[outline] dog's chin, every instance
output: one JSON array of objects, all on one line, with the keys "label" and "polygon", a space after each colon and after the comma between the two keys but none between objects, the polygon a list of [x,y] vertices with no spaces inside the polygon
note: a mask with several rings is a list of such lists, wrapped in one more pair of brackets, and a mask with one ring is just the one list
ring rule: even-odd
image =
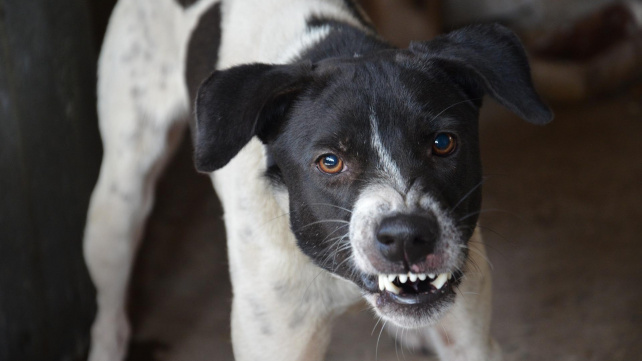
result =
[{"label": "dog's chin", "polygon": [[456,298],[455,288],[461,281],[463,275],[459,272],[428,276],[424,280],[416,279],[412,282],[409,278],[403,282],[398,277],[391,281],[387,275],[362,275],[362,288],[364,292],[364,296],[381,318],[402,328],[417,328],[435,324],[454,303]]}]

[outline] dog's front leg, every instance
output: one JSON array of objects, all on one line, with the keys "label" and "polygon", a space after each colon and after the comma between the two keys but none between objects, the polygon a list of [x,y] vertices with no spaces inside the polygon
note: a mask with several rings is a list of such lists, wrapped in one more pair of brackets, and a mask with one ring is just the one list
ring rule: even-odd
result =
[{"label": "dog's front leg", "polygon": [[[147,15],[151,7],[159,14],[167,14],[159,8],[177,5],[169,1],[149,3],[140,1],[120,1],[114,9],[103,45],[99,65],[98,108],[104,152],[99,178],[91,198],[84,235],[84,256],[97,292],[97,314],[92,327],[92,336],[89,361],[119,361],[125,358],[130,332],[126,311],[126,301],[129,278],[147,217],[152,207],[156,182],[163,168],[182,138],[187,124],[185,120],[189,104],[177,51],[180,47],[169,40],[174,38],[153,32],[151,22],[159,19]],[[162,22],[162,28],[171,33],[175,26],[169,22]]]},{"label": "dog's front leg", "polygon": [[394,329],[388,331],[395,335],[404,335],[399,341],[408,347],[414,349],[420,349],[433,348],[438,355],[440,360],[455,361],[498,361],[503,360],[501,350],[490,334],[491,308],[491,277],[489,264],[480,232],[476,231],[469,243],[469,258],[466,265],[464,280],[457,289],[457,300],[450,311],[434,326],[416,330],[404,330],[400,332]]},{"label": "dog's front leg", "polygon": [[323,360],[329,340],[333,318],[361,298],[361,294],[357,287],[351,283],[332,276],[326,271],[313,264],[300,250],[290,229],[286,200],[278,205],[260,170],[261,160],[255,160],[251,155],[260,152],[260,143],[253,141],[230,165],[215,173],[213,178],[216,189],[223,204],[228,244],[228,254],[233,292],[232,317],[232,338],[235,360],[240,361],[316,361]]},{"label": "dog's front leg", "polygon": [[258,246],[258,248],[231,246],[230,256],[234,296],[232,308],[232,336],[235,358],[239,361],[252,360],[277,361],[318,361],[323,360],[329,340],[333,318],[344,311],[347,306],[358,299],[359,293],[345,281],[336,279],[323,270],[315,266],[296,250]]}]

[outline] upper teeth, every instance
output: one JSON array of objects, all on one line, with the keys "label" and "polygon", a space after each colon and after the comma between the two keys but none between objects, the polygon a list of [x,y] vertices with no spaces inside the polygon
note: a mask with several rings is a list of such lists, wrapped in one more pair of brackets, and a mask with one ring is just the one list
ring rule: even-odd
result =
[{"label": "upper teeth", "polygon": [[398,279],[400,283],[405,283],[409,280],[414,283],[418,279],[423,282],[427,278],[432,279],[431,284],[437,289],[441,289],[448,280],[452,278],[452,274],[449,272],[447,273],[441,273],[435,277],[435,274],[416,274],[412,273],[404,274],[393,274],[385,275],[381,274],[378,276],[379,284],[379,288],[381,291],[386,290],[393,293],[398,294],[400,293],[401,289],[392,282],[396,279]]}]

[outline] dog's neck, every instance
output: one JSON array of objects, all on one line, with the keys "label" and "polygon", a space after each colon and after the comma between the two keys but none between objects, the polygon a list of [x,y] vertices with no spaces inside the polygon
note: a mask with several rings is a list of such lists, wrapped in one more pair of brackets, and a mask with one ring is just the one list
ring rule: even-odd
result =
[{"label": "dog's neck", "polygon": [[318,18],[313,18],[308,21],[308,31],[304,36],[311,45],[303,49],[299,49],[300,53],[285,61],[288,62],[297,61],[308,61],[315,63],[328,59],[341,57],[343,58],[358,57],[381,50],[393,48],[391,46],[380,39],[368,23],[361,19],[358,19],[362,24],[359,28],[347,23],[330,19]]}]

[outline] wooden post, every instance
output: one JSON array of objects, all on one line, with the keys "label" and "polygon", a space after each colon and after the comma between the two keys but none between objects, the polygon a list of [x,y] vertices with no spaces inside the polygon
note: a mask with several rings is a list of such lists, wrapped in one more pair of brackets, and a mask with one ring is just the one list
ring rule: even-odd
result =
[{"label": "wooden post", "polygon": [[87,4],[85,0],[0,0],[0,361],[83,360],[86,356],[90,325],[95,311],[94,292],[82,256],[82,236],[89,197],[97,176],[101,154],[100,139],[97,130],[95,102],[96,59]]}]

